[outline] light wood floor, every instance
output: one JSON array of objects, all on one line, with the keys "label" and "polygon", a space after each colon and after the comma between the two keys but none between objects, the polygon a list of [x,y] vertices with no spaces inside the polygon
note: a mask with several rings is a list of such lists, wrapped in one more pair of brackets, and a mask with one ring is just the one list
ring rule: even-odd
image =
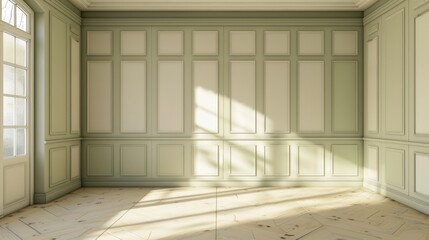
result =
[{"label": "light wood floor", "polygon": [[139,239],[234,240],[265,240],[298,239],[347,240],[351,239],[366,240],[378,239],[425,240],[429,239],[429,217],[392,200],[360,188],[83,188],[49,204],[32,206],[0,219],[0,239],[115,239]]}]

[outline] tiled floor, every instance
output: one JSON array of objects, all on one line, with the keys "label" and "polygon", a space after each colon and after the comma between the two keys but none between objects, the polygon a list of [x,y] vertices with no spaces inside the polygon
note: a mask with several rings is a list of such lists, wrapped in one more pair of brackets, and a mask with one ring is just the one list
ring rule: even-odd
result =
[{"label": "tiled floor", "polygon": [[32,206],[0,219],[0,239],[123,239],[127,240],[139,239],[234,240],[270,240],[293,239],[342,240],[356,239],[361,240],[384,239],[427,240],[429,236],[429,217],[403,205],[377,194],[358,188],[159,188],[82,188],[52,203]]}]

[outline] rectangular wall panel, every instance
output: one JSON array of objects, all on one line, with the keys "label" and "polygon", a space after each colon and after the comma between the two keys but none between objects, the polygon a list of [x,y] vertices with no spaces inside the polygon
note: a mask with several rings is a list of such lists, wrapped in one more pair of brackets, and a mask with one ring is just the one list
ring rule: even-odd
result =
[{"label": "rectangular wall panel", "polygon": [[324,61],[300,61],[298,65],[298,126],[299,132],[324,132]]},{"label": "rectangular wall panel", "polygon": [[378,36],[370,41],[367,42],[367,63],[366,61],[367,76],[366,87],[367,91],[366,95],[367,99],[366,110],[366,117],[367,131],[371,133],[378,133],[379,111],[379,77],[379,41]]},{"label": "rectangular wall panel", "polygon": [[122,61],[121,64],[121,132],[126,133],[142,133],[146,132],[146,120],[147,116],[146,111],[147,98],[146,83],[146,61]]},{"label": "rectangular wall panel", "polygon": [[415,134],[429,134],[429,109],[427,105],[429,101],[429,77],[429,44],[428,46],[429,38],[429,11],[416,18],[415,35],[415,104]]},{"label": "rectangular wall panel", "polygon": [[429,198],[429,173],[428,175],[429,169],[429,156],[428,154],[424,154],[416,153],[415,156],[415,191],[418,193],[425,195]]},{"label": "rectangular wall panel", "polygon": [[338,133],[356,133],[358,130],[358,89],[358,65],[356,61],[334,61],[332,68],[332,131]]},{"label": "rectangular wall panel", "polygon": [[256,176],[256,161],[257,163],[256,146],[254,145],[231,145],[230,150],[230,176]]},{"label": "rectangular wall panel", "polygon": [[88,61],[87,94],[87,128],[89,133],[110,133],[113,131],[112,126],[112,110],[113,106],[112,89],[112,62],[108,61]]},{"label": "rectangular wall panel", "polygon": [[378,175],[379,167],[379,148],[376,146],[368,146],[366,149],[366,156],[364,169],[365,179],[376,181],[380,180],[379,179]]},{"label": "rectangular wall panel", "polygon": [[192,156],[193,176],[219,176],[219,147],[216,143],[216,145],[196,145],[192,146]]},{"label": "rectangular wall panel", "polygon": [[231,114],[230,118],[231,130],[232,133],[256,133],[256,82],[255,61],[231,61],[230,66],[230,88]]},{"label": "rectangular wall panel", "polygon": [[67,119],[68,113],[67,98],[68,94],[67,85],[67,65],[68,61],[67,56],[67,24],[53,15],[51,15],[50,42],[50,52],[51,62],[55,63],[55,67],[51,68],[50,81],[50,87],[49,91],[50,97],[50,135],[62,135],[67,133]]},{"label": "rectangular wall panel", "polygon": [[405,28],[405,13],[403,9],[385,19],[383,23],[384,55],[384,60],[385,66],[384,70],[385,110],[385,127],[386,133],[396,135],[405,135],[405,85]]},{"label": "rectangular wall panel", "polygon": [[113,32],[111,31],[88,31],[87,34],[87,55],[112,55],[113,49]]},{"label": "rectangular wall panel", "polygon": [[80,78],[81,80],[80,73],[80,45],[79,41],[78,41],[71,37],[71,95],[71,133],[80,133]]},{"label": "rectangular wall panel", "polygon": [[68,176],[67,155],[67,147],[61,147],[57,148],[53,148],[49,150],[49,183],[50,187],[57,185],[66,181]]},{"label": "rectangular wall panel", "polygon": [[147,176],[147,149],[146,145],[122,145],[120,149],[121,153],[120,161],[121,169],[121,176]]},{"label": "rectangular wall panel", "polygon": [[290,129],[290,70],[288,61],[266,61],[265,64],[264,78],[265,82],[265,91],[264,95],[265,101],[265,133],[288,133]]},{"label": "rectangular wall panel", "polygon": [[290,152],[289,145],[272,144],[265,146],[264,153],[264,176],[288,176],[290,173]]},{"label": "rectangular wall panel", "polygon": [[183,61],[159,61],[158,66],[158,132],[163,133],[182,133],[184,130],[184,68]]},{"label": "rectangular wall panel", "polygon": [[70,167],[71,165],[70,174],[70,178],[72,179],[79,178],[81,170],[80,169],[80,163],[81,159],[80,154],[80,146],[78,145],[74,146],[71,146],[71,160]]},{"label": "rectangular wall panel", "polygon": [[306,146],[298,146],[298,174],[301,176],[322,176],[325,174],[324,167],[325,163],[324,150],[324,145],[310,145]]},{"label": "rectangular wall panel", "polygon": [[400,149],[396,149],[386,148],[385,151],[385,160],[386,182],[388,185],[402,189],[405,189],[405,151]]},{"label": "rectangular wall panel", "polygon": [[114,172],[114,152],[113,145],[107,144],[101,144],[97,145],[88,145],[87,150],[87,176],[113,176]]},{"label": "rectangular wall panel", "polygon": [[184,145],[180,144],[173,144],[169,145],[158,145],[158,159],[157,168],[158,176],[163,177],[184,177],[184,165],[185,167],[184,158]]},{"label": "rectangular wall panel", "polygon": [[359,162],[359,147],[356,145],[332,145],[332,174],[335,176],[358,176]]},{"label": "rectangular wall panel", "polygon": [[230,31],[230,55],[255,55],[256,53],[256,32],[254,31]]},{"label": "rectangular wall panel", "polygon": [[219,129],[219,86],[218,61],[193,61],[193,95],[193,115],[194,119],[193,128],[195,133],[218,133]]}]

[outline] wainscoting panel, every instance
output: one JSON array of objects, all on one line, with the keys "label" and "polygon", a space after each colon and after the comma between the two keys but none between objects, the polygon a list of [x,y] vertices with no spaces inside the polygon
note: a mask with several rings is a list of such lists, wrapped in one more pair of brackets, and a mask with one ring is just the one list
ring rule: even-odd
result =
[{"label": "wainscoting panel", "polygon": [[87,158],[86,172],[87,176],[114,176],[114,149],[112,144],[94,144],[87,146],[87,155],[86,160]]},{"label": "wainscoting panel", "polygon": [[146,38],[146,31],[121,31],[121,55],[124,56],[133,56],[146,55]]},{"label": "wainscoting panel", "polygon": [[264,31],[264,55],[269,56],[277,56],[290,55],[290,31],[282,31],[279,30],[275,31]]},{"label": "wainscoting panel", "polygon": [[61,147],[57,148],[51,148],[49,151],[49,162],[50,172],[49,177],[50,175],[49,186],[52,187],[62,183],[68,179],[68,171],[69,173],[68,164],[68,154],[67,147]]},{"label": "wainscoting panel", "polygon": [[255,177],[257,173],[257,150],[256,152],[257,146],[254,144],[232,144],[228,147],[230,148],[229,160],[228,164],[229,168],[228,175],[232,177],[236,176],[240,176]]},{"label": "wainscoting panel", "polygon": [[113,87],[112,79],[113,81],[113,63],[110,61],[88,61],[87,95],[87,131],[95,133],[111,133],[113,130],[113,119],[112,121],[113,104],[112,91]]},{"label": "wainscoting panel", "polygon": [[112,55],[113,51],[113,32],[111,31],[88,31],[87,34],[87,54],[90,55]]},{"label": "wainscoting panel", "polygon": [[324,145],[302,145],[298,147],[298,172],[299,176],[325,176],[325,150]]},{"label": "wainscoting panel", "polygon": [[121,132],[126,133],[146,133],[147,105],[147,101],[146,76],[147,74],[145,61],[122,61],[121,64]]},{"label": "wainscoting panel", "polygon": [[252,56],[256,55],[256,32],[254,31],[230,31],[230,55],[247,55]]},{"label": "wainscoting panel", "polygon": [[356,31],[333,31],[332,34],[332,47],[333,55],[345,56],[350,55],[358,55],[358,47],[359,43],[358,38],[358,32]]},{"label": "wainscoting panel", "polygon": [[367,132],[371,134],[375,134],[379,133],[379,38],[375,37],[367,42],[366,63],[366,106],[366,126]]},{"label": "wainscoting panel", "polygon": [[80,134],[80,120],[81,114],[80,115],[81,107],[80,109],[81,100],[80,102],[81,96],[81,78],[80,63],[81,65],[80,56],[80,42],[73,37],[71,39],[71,78],[70,76],[71,81],[70,85],[71,105],[71,133],[76,134]]},{"label": "wainscoting panel", "polygon": [[265,101],[265,133],[290,133],[290,65],[288,61],[265,61],[264,75],[265,85],[265,95],[264,93]]},{"label": "wainscoting panel", "polygon": [[157,176],[162,177],[185,177],[185,146],[182,144],[158,144],[157,147]]},{"label": "wainscoting panel", "polygon": [[379,180],[379,146],[368,143],[369,144],[365,144],[365,153],[364,176],[365,180],[369,180],[371,181],[378,182]]},{"label": "wainscoting panel", "polygon": [[231,107],[230,105],[231,113],[230,125],[231,127],[231,133],[256,133],[256,65],[255,61],[231,61],[230,66],[230,75]]},{"label": "wainscoting panel", "polygon": [[415,27],[415,132],[418,136],[419,134],[428,135],[429,133],[429,108],[427,107],[429,99],[429,82],[428,78],[429,74],[429,48],[428,44],[429,40],[429,34],[427,30],[429,25],[429,12],[426,11],[425,13],[417,17],[415,21],[416,26]]},{"label": "wainscoting panel", "polygon": [[209,142],[211,143],[198,143],[193,145],[191,151],[192,149],[192,175],[199,177],[216,177],[221,176],[221,168],[223,165],[223,156],[221,156],[222,150],[220,143],[215,143]]},{"label": "wainscoting panel", "polygon": [[67,67],[68,59],[67,36],[67,23],[54,15],[51,15],[51,20],[50,49],[51,61],[56,62],[57,67],[51,68],[50,77],[50,85],[49,83],[50,91],[49,101],[50,109],[50,129],[49,131],[50,135],[66,135],[68,132],[68,106],[67,98],[68,100],[68,76]]},{"label": "wainscoting panel", "polygon": [[192,31],[192,54],[195,56],[217,56],[219,52],[219,35],[218,31]]},{"label": "wainscoting panel", "polygon": [[81,156],[80,145],[74,145],[70,147],[70,162],[71,160],[70,167],[70,179],[80,179],[81,175],[81,167],[80,169],[81,161]]},{"label": "wainscoting panel", "polygon": [[195,133],[219,133],[219,76],[218,61],[193,61],[192,64],[193,70],[192,74],[194,95],[193,96],[193,128]]},{"label": "wainscoting panel", "polygon": [[334,144],[336,145],[332,145],[332,176],[359,176],[359,156],[361,149],[356,145],[340,145]]},{"label": "wainscoting panel", "polygon": [[300,61],[298,65],[298,126],[299,132],[307,133],[324,132],[324,61]]},{"label": "wainscoting panel", "polygon": [[272,144],[270,145],[268,144],[264,146],[264,176],[268,176],[272,177],[279,176],[290,176],[290,146],[286,144]]},{"label": "wainscoting panel", "polygon": [[394,146],[387,146],[383,148],[384,152],[384,157],[386,185],[399,191],[405,192],[407,187],[406,183],[407,183],[406,179],[408,175],[407,172],[407,166],[408,160],[406,149],[398,146],[392,145]]},{"label": "wainscoting panel", "polygon": [[183,133],[184,131],[184,65],[183,61],[159,61],[158,64],[158,133]]},{"label": "wainscoting panel", "polygon": [[324,31],[298,31],[298,55],[324,55]]},{"label": "wainscoting panel", "polygon": [[147,162],[148,156],[147,145],[141,144],[136,144],[132,145],[125,144],[120,146],[120,163],[121,168],[120,173],[121,176],[147,176]]},{"label": "wainscoting panel", "polygon": [[332,113],[332,131],[338,133],[356,133],[358,130],[359,96],[358,73],[358,63],[355,61],[333,61],[332,66]]}]

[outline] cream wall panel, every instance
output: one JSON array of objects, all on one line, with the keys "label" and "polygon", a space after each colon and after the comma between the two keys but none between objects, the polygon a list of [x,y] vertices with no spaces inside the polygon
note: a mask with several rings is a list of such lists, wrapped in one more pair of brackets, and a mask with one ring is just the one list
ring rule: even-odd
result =
[{"label": "cream wall panel", "polygon": [[257,160],[256,149],[256,145],[252,144],[245,145],[245,144],[238,145],[230,145],[230,176],[256,176],[257,170],[256,172]]},{"label": "cream wall panel", "polygon": [[355,61],[333,61],[332,64],[332,105],[332,130],[336,133],[354,133],[358,132],[358,111],[359,107],[358,88],[358,63]]},{"label": "cream wall panel", "polygon": [[379,129],[379,86],[379,41],[378,37],[377,37],[367,42],[367,60],[366,64],[367,72],[367,79],[366,83],[367,87],[367,103],[366,105],[367,131],[371,133],[378,133]]},{"label": "cream wall panel", "polygon": [[256,32],[254,31],[230,31],[230,55],[256,55]]},{"label": "cream wall panel", "polygon": [[429,197],[429,173],[428,175],[429,169],[429,154],[425,154],[417,153],[415,155],[415,192],[418,193],[425,195],[427,197]]},{"label": "cream wall panel", "polygon": [[218,55],[218,31],[192,31],[192,54],[195,55]]},{"label": "cream wall panel", "polygon": [[50,96],[50,135],[64,135],[68,133],[67,125],[68,107],[67,102],[68,94],[67,77],[68,79],[67,66],[68,62],[67,55],[68,51],[67,40],[68,42],[67,33],[67,23],[51,14],[50,54],[51,56],[51,61],[55,63],[55,67],[51,67],[50,84],[49,94]]},{"label": "cream wall panel", "polygon": [[146,55],[146,31],[121,31],[121,55]]},{"label": "cream wall panel", "polygon": [[147,116],[146,109],[147,104],[146,75],[146,61],[122,61],[121,64],[121,132],[126,133],[142,133],[146,132],[146,120]]},{"label": "cream wall panel", "polygon": [[371,180],[374,181],[378,181],[379,179],[379,148],[376,146],[367,146],[366,151],[365,170],[364,175],[365,173],[365,179]]},{"label": "cream wall panel", "polygon": [[264,75],[265,85],[264,92],[265,102],[264,100],[265,108],[265,133],[286,133],[290,132],[290,65],[288,61],[265,61],[265,68]]},{"label": "cream wall panel", "polygon": [[324,169],[325,165],[324,145],[309,145],[307,146],[298,146],[298,172],[299,176],[323,176],[325,173]]},{"label": "cream wall panel", "polygon": [[298,126],[299,132],[324,132],[324,61],[300,61],[298,64]]},{"label": "cream wall panel", "polygon": [[68,174],[67,151],[67,147],[61,147],[57,148],[53,148],[49,150],[49,183],[50,187],[60,184],[67,180]]},{"label": "cream wall panel", "polygon": [[264,176],[289,176],[290,172],[290,149],[289,145],[271,144],[273,145],[266,145],[264,149]]},{"label": "cream wall panel", "polygon": [[400,10],[384,20],[383,25],[383,38],[384,54],[383,58],[384,62],[384,74],[385,108],[385,116],[384,120],[386,133],[394,135],[405,135],[405,78],[405,48],[405,32],[404,19],[405,15],[404,10]]},{"label": "cream wall panel", "polygon": [[256,76],[255,61],[230,61],[230,88],[231,114],[230,121],[232,133],[256,133]]},{"label": "cream wall panel", "polygon": [[298,54],[301,55],[324,55],[324,31],[298,31]]},{"label": "cream wall panel", "polygon": [[114,176],[114,150],[113,145],[107,144],[95,144],[93,145],[88,145],[87,148],[87,176]]},{"label": "cream wall panel", "polygon": [[405,165],[405,151],[400,149],[385,148],[385,159],[386,183],[391,186],[402,189],[405,189],[405,175],[406,177],[405,170],[406,172]]},{"label": "cream wall panel", "polygon": [[113,77],[112,66],[112,61],[88,61],[87,94],[88,97],[87,102],[87,131],[91,133],[110,133],[113,131],[112,126],[112,110],[113,106],[112,89],[112,81]]},{"label": "cream wall panel", "polygon": [[158,55],[183,55],[184,53],[184,32],[182,31],[158,31]]},{"label": "cream wall panel", "polygon": [[71,96],[71,133],[80,133],[80,90],[81,86],[80,85],[81,78],[80,69],[80,42],[71,37]]},{"label": "cream wall panel", "polygon": [[81,169],[80,168],[81,157],[80,150],[80,146],[78,145],[74,146],[71,146],[70,151],[71,152],[70,155],[71,162],[70,163],[70,178],[72,179],[79,178],[80,176]]},{"label": "cream wall panel", "polygon": [[415,23],[416,23],[415,30],[415,125],[415,134],[429,134],[429,109],[427,105],[429,101],[429,55],[429,30],[429,11],[416,18]]},{"label": "cream wall panel", "polygon": [[159,61],[158,64],[158,132],[163,133],[180,133],[184,132],[184,65],[183,61]]},{"label": "cream wall panel", "polygon": [[199,133],[219,133],[219,78],[218,61],[193,61],[193,69],[192,73],[193,83],[193,115],[194,119],[193,126],[194,132]]},{"label": "cream wall panel", "polygon": [[183,177],[185,169],[184,170],[185,165],[184,154],[184,145],[178,144],[172,144],[168,145],[166,144],[164,145],[158,145],[158,149],[157,170],[158,176],[163,177]]},{"label": "cream wall panel", "polygon": [[209,177],[219,176],[220,159],[219,156],[219,145],[204,145],[192,145],[192,159],[193,175],[196,176],[211,176]]},{"label": "cream wall panel", "polygon": [[288,31],[264,31],[264,54],[267,55],[289,55],[290,53],[290,32]]},{"label": "cream wall panel", "polygon": [[29,180],[22,176],[28,176],[28,169],[26,163],[20,163],[12,165],[5,166],[3,170],[3,187],[4,185],[3,192],[3,206],[14,203],[25,198],[27,194],[28,190],[26,181]]},{"label": "cream wall panel", "polygon": [[113,32],[111,31],[88,31],[87,34],[87,55],[112,55],[113,53]]},{"label": "cream wall panel", "polygon": [[332,34],[332,41],[333,55],[358,55],[358,32],[356,31],[333,31]]},{"label": "cream wall panel", "polygon": [[332,145],[332,176],[359,176],[359,147],[356,145]]},{"label": "cream wall panel", "polygon": [[121,176],[147,176],[147,149],[146,145],[121,145],[120,150],[120,164],[121,168],[120,173]]}]

